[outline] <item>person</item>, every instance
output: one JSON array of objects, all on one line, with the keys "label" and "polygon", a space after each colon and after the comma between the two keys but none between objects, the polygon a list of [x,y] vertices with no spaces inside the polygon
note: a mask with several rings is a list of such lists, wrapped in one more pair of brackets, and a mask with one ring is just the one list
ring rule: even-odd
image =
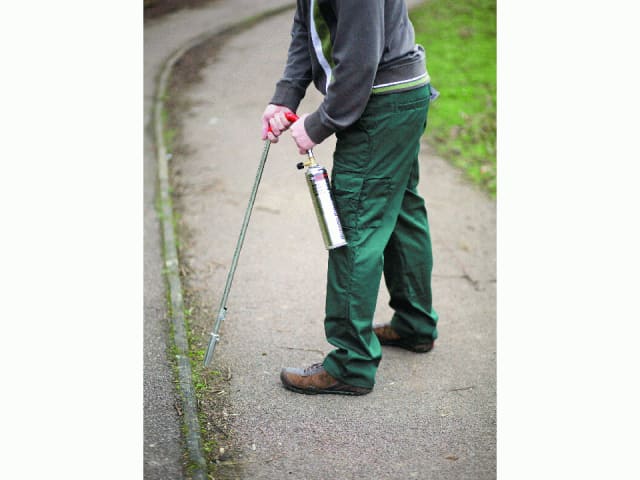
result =
[{"label": "person", "polygon": [[[436,338],[438,316],[432,306],[431,274],[433,264],[430,233],[424,200],[417,191],[419,176],[418,154],[432,92],[424,48],[415,44],[415,35],[404,0],[297,0],[286,67],[262,116],[262,139],[275,142],[288,129],[302,155],[334,133],[337,137],[330,185],[348,245],[329,251],[324,327],[327,341],[335,347],[322,361],[307,368],[283,368],[280,378],[284,387],[295,392],[311,394],[325,393],[360,395],[371,392],[382,353],[381,345],[390,345],[416,352],[430,352]],[[292,123],[284,116],[288,112],[295,113],[311,81],[325,97],[316,110]],[[388,324],[372,325],[382,273],[385,279],[394,313]]]}]

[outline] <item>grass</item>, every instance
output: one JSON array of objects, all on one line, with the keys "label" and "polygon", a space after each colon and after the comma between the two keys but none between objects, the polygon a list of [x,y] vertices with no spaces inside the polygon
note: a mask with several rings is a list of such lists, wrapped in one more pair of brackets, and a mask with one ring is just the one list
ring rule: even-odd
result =
[{"label": "grass", "polygon": [[427,54],[427,64],[433,86],[440,91],[440,97],[431,104],[426,134],[429,143],[441,155],[465,171],[469,178],[495,198],[496,191],[496,0],[431,0],[409,12],[416,31],[416,41],[425,47]]},{"label": "grass", "polygon": [[[202,366],[205,354],[205,350],[194,349],[195,338],[190,325],[190,321],[193,314],[193,308],[184,307],[183,311],[189,349],[187,353],[190,361],[191,371],[191,379],[198,407],[197,414],[200,427],[200,437],[203,451],[207,465],[207,473],[211,477],[217,473],[215,459],[218,446],[215,438],[205,428],[208,418],[200,406],[205,396],[211,393],[211,388],[207,381],[207,375],[222,376],[219,371],[205,372]],[[170,337],[171,341],[169,346],[170,360],[174,375],[174,384],[177,391],[181,392],[180,379],[176,360],[181,353],[175,342],[174,324],[170,321]],[[186,470],[190,476],[198,467],[185,451],[184,458]],[[183,421],[181,427],[184,439],[187,435],[187,427]],[[171,301],[168,297],[168,308],[171,312],[172,305]]]}]

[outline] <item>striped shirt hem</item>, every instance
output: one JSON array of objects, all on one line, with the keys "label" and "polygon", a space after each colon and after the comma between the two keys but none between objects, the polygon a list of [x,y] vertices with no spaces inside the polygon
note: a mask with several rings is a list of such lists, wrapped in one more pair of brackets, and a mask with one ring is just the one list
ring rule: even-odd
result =
[{"label": "striped shirt hem", "polygon": [[372,94],[378,94],[387,93],[398,90],[402,90],[410,88],[418,87],[430,83],[430,77],[427,72],[419,76],[405,80],[384,84],[374,85],[372,89]]}]

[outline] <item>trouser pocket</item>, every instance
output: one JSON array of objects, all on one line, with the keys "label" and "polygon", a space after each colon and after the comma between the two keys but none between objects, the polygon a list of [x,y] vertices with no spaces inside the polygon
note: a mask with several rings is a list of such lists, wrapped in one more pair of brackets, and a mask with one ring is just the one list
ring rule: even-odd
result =
[{"label": "trouser pocket", "polygon": [[334,200],[336,204],[336,208],[341,224],[344,229],[356,229],[358,225],[358,219],[359,205],[363,182],[362,178],[357,177],[353,174],[344,172],[336,172],[334,169],[332,182],[333,194]]},{"label": "trouser pocket", "polygon": [[363,179],[360,174],[348,172],[336,172],[333,176],[333,193],[337,211],[343,228],[350,229],[365,229],[378,227],[382,222],[391,191],[391,181],[388,177]]}]

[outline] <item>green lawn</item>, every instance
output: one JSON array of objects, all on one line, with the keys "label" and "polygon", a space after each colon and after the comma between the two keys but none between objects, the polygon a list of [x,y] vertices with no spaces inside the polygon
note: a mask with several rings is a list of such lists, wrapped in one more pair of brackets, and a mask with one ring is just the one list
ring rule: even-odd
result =
[{"label": "green lawn", "polygon": [[433,86],[440,91],[440,97],[431,105],[426,133],[428,141],[442,156],[464,170],[471,179],[495,197],[496,193],[496,0],[432,0],[409,12],[416,31],[416,41],[425,47],[427,54],[427,64]]}]

